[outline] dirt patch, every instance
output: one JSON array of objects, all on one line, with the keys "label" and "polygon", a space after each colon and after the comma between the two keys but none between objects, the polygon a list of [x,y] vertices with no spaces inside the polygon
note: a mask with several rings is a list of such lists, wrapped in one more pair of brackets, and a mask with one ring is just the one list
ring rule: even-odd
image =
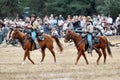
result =
[{"label": "dirt patch", "polygon": [[[79,65],[74,65],[75,61],[77,57],[77,52],[75,47],[73,43],[69,44],[68,42],[67,44],[62,41],[64,40],[61,40],[64,47],[64,51],[60,54],[59,50],[57,48],[55,44],[55,49],[57,61],[55,64],[54,62],[52,54],[47,50],[46,51],[46,55],[45,59],[43,63],[40,62],[41,58],[41,52],[38,50],[33,51],[31,52],[31,56],[32,60],[37,64],[33,65],[27,58],[24,65],[21,64],[23,60],[24,51],[23,51],[21,47],[14,47],[10,45],[5,48],[6,47],[1,47],[0,50],[0,80],[119,80],[120,78],[120,56],[119,58],[120,52],[120,47],[111,47],[113,58],[111,58],[108,54],[107,56],[107,60],[106,64],[103,64],[103,55],[102,58],[100,60],[100,64],[98,65],[97,66],[96,62],[98,55],[93,50],[93,56],[90,55],[86,53],[87,58],[89,62],[89,64],[88,66],[82,56],[77,64]],[[0,46],[4,46],[2,45],[0,45]]]}]

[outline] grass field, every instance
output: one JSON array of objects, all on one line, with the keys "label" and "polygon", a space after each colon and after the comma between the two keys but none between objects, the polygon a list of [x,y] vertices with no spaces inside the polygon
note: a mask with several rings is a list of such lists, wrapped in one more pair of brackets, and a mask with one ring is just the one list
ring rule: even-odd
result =
[{"label": "grass field", "polygon": [[111,47],[113,58],[111,58],[108,54],[106,64],[103,64],[103,55],[101,59],[100,60],[100,64],[98,65],[97,66],[96,62],[98,55],[93,50],[93,56],[90,56],[92,55],[86,53],[87,58],[89,62],[89,64],[88,66],[82,56],[77,64],[79,65],[74,65],[77,57],[77,52],[75,47],[74,44],[68,45],[70,44],[67,44],[62,41],[63,47],[64,47],[64,51],[61,53],[60,53],[55,44],[55,49],[57,62],[55,64],[53,58],[53,57],[49,51],[47,49],[46,51],[46,55],[45,59],[43,63],[40,62],[41,58],[41,53],[39,50],[31,51],[31,56],[32,60],[36,63],[35,64],[34,66],[28,59],[26,59],[25,64],[22,64],[24,53],[24,52],[21,47],[14,47],[10,45],[5,48],[4,47],[0,48],[0,80],[120,80],[120,47]]}]

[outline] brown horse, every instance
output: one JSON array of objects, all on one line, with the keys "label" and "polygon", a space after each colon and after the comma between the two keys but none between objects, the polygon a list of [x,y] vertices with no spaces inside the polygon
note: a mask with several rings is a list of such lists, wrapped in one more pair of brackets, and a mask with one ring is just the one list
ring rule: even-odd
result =
[{"label": "brown horse", "polygon": [[[20,42],[22,46],[22,47],[24,50],[25,52],[23,61],[24,60],[25,62],[26,56],[33,64],[35,63],[31,60],[30,55],[30,51],[32,51],[32,46],[33,46],[30,40],[29,38],[28,40],[28,36],[19,30],[17,29],[12,29],[9,35],[10,35],[9,40],[18,39]],[[42,55],[41,63],[42,62],[44,61],[45,53],[45,49],[48,48],[52,54],[54,58],[54,62],[56,62],[55,50],[54,52],[53,48],[54,50],[53,44],[54,40],[53,42],[53,38],[56,42],[61,52],[63,50],[62,46],[58,38],[57,37],[46,34],[43,34],[44,38],[44,40],[40,41],[38,41],[41,49]]]},{"label": "brown horse", "polygon": [[[73,40],[73,42],[74,42],[76,47],[78,51],[78,55],[76,60],[75,65],[77,65],[78,61],[81,56],[81,54],[84,58],[87,64],[88,64],[88,61],[85,54],[85,51],[87,51],[88,47],[86,44],[86,40],[81,37],[83,36],[78,35],[78,34],[71,30],[68,30],[66,33],[64,41],[67,42],[71,40]],[[103,53],[104,59],[104,63],[106,63],[106,47],[107,49],[107,50],[110,56],[112,57],[111,49],[110,49],[107,38],[104,36],[100,36],[98,37],[99,43],[97,43],[93,45],[93,49],[97,52],[99,56],[97,60],[97,64],[98,64],[100,59]],[[100,50],[100,48],[102,50],[102,54]]]}]

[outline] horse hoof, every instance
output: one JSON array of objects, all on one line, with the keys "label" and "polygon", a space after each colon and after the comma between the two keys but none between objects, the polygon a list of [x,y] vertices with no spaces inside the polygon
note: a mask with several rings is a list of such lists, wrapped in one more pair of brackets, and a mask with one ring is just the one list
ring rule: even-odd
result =
[{"label": "horse hoof", "polygon": [[77,65],[77,63],[74,64]]},{"label": "horse hoof", "polygon": [[33,64],[35,64],[34,62]]},{"label": "horse hoof", "polygon": [[23,61],[22,64],[23,65],[26,63]]}]

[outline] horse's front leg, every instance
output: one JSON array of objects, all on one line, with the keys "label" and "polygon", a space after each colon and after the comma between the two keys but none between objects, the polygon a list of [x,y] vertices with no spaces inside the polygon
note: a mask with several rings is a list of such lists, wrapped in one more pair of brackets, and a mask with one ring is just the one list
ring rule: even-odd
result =
[{"label": "horse's front leg", "polygon": [[33,64],[35,63],[31,60],[29,50],[26,49],[25,52],[23,61],[23,65],[27,56],[28,58]]},{"label": "horse's front leg", "polygon": [[78,55],[76,60],[75,65],[77,65],[78,61],[82,54],[81,55],[81,51],[78,51]]},{"label": "horse's front leg", "polygon": [[86,62],[86,64],[89,64],[84,51],[83,53],[82,51],[82,54]]},{"label": "horse's front leg", "polygon": [[45,56],[45,48],[41,48],[42,55],[41,64],[44,60]]},{"label": "horse's front leg", "polygon": [[97,64],[99,64],[99,61],[102,55],[101,51],[98,49],[94,47],[93,47],[99,56],[97,60]]},{"label": "horse's front leg", "polygon": [[25,50],[24,56],[22,64],[25,64],[25,60],[27,56],[28,52],[27,54],[27,50]]}]

